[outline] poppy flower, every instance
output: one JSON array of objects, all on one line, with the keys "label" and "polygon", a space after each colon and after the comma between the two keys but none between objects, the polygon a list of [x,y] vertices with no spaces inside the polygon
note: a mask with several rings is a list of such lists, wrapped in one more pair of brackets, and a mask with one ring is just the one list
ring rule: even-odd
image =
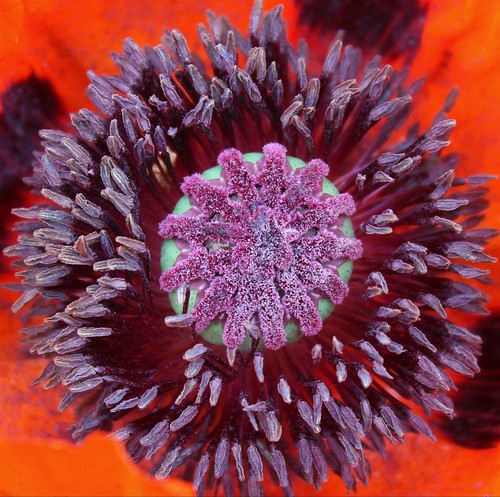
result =
[{"label": "poppy flower", "polygon": [[[402,74],[372,62],[364,73],[359,71],[360,52],[332,43],[320,79],[308,74],[303,53],[289,47],[278,9],[263,17],[255,8],[248,37],[236,33],[226,21],[210,15],[211,30],[200,31],[206,53],[188,49],[180,31],[168,31],[162,48],[142,50],[128,38],[122,55],[114,56],[122,75],[110,78],[91,75],[90,96],[98,112],[82,111],[72,118],[77,132],[43,132],[45,153],[37,159],[31,183],[45,198],[15,212],[27,220],[17,224],[21,239],[6,253],[19,257],[24,293],[13,307],[29,307],[28,316],[50,318],[26,331],[33,351],[51,360],[39,379],[48,387],[61,383],[67,388],[59,408],[77,405],[73,437],[78,440],[97,429],[113,430],[135,460],[149,467],[159,479],[173,474],[194,482],[200,493],[239,485],[250,494],[284,491],[307,491],[300,481],[320,485],[328,479],[327,466],[341,476],[348,489],[369,472],[362,443],[384,453],[383,438],[395,443],[407,432],[419,431],[433,438],[429,426],[403,400],[408,399],[425,411],[438,410],[451,414],[451,404],[443,393],[454,386],[445,368],[469,375],[476,371],[479,340],[459,325],[454,310],[460,308],[467,314],[483,312],[484,295],[460,280],[474,278],[488,282],[485,270],[455,260],[489,262],[482,247],[493,232],[474,228],[483,216],[486,174],[453,183],[454,157],[442,152],[454,123],[444,116],[452,107],[451,97],[434,122],[426,103],[414,109],[428,126],[425,132],[403,128],[416,87],[407,87]],[[55,74],[77,83],[82,72],[68,73],[68,63],[79,49],[66,44],[79,33],[64,32],[65,40],[37,48],[51,68],[47,75],[55,92],[70,109],[80,99]],[[403,466],[398,494],[414,483],[407,451],[428,453],[424,442],[410,433],[405,445],[389,452],[389,465]],[[421,63],[438,83],[447,73],[435,61],[423,59]],[[335,309],[320,331],[324,307],[331,309]],[[26,24],[38,30],[41,17],[35,6],[35,21]],[[429,27],[442,11],[437,6],[429,15]],[[160,266],[161,251],[170,261]],[[167,243],[162,247],[156,225]],[[6,353],[17,355],[11,343]],[[329,482],[322,491],[331,494]]]}]

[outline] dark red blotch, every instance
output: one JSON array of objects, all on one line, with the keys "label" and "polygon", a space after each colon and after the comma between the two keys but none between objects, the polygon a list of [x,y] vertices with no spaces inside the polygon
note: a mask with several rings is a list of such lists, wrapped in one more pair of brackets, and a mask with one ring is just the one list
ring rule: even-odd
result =
[{"label": "dark red blotch", "polygon": [[51,128],[58,125],[58,119],[62,112],[62,105],[49,82],[33,74],[25,79],[12,84],[1,97],[0,132],[0,220],[0,234],[2,245],[6,230],[5,225],[11,209],[19,203],[19,196],[23,187],[23,178],[30,175],[34,151],[40,146],[39,131],[44,128]]},{"label": "dark red blotch", "polygon": [[443,419],[441,425],[444,432],[456,443],[469,448],[482,449],[493,447],[500,439],[500,313],[496,313],[482,321],[478,328],[473,331],[483,339],[482,355],[479,361],[481,372],[471,379],[460,386],[457,396],[453,399],[457,416],[454,420]]},{"label": "dark red blotch", "polygon": [[355,45],[371,53],[395,56],[405,55],[412,56],[419,45],[426,10],[426,6],[417,0],[328,0],[324,1],[312,0],[295,0],[300,9],[300,22],[322,31],[335,33],[339,30],[345,31],[344,39],[346,43]]}]

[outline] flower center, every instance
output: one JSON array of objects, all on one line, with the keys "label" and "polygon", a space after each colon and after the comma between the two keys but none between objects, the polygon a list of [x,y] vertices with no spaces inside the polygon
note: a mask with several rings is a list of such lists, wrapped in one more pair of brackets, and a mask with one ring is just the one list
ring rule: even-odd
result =
[{"label": "flower center", "polygon": [[186,178],[182,186],[185,196],[181,198],[173,212],[160,225],[160,233],[166,240],[162,246],[160,286],[169,293],[171,304],[177,316],[166,317],[167,326],[193,326],[207,341],[233,348],[250,349],[253,341],[263,339],[266,348],[277,349],[303,335],[315,335],[321,330],[323,322],[349,293],[347,285],[352,271],[352,261],[360,257],[362,250],[360,241],[355,239],[352,224],[348,217],[354,213],[354,201],[349,194],[340,194],[334,185],[326,179],[329,168],[322,160],[314,159],[307,164],[296,158],[286,156],[286,149],[280,144],[267,144],[261,153],[242,154],[233,148],[219,154],[218,166]]}]

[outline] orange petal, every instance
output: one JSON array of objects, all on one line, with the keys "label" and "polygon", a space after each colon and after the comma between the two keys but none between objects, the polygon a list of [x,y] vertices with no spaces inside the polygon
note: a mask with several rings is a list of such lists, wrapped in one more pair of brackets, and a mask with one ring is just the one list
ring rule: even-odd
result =
[{"label": "orange petal", "polygon": [[148,477],[127,458],[122,447],[102,434],[93,434],[80,446],[62,442],[48,441],[8,441],[0,438],[0,495],[49,496],[68,496],[81,495],[104,496],[192,496],[191,484],[174,479],[170,479],[160,482]]},{"label": "orange petal", "polygon": [[[361,497],[365,496],[380,497],[397,495],[402,497],[419,495],[446,496],[464,495],[471,496],[498,495],[500,487],[500,448],[477,451],[463,448],[443,440],[433,442],[421,436],[407,435],[404,444],[388,447],[388,456],[385,461],[377,454],[367,454],[373,471],[368,487],[358,486],[357,496]],[[327,497],[346,495],[339,477],[334,476],[317,495]],[[311,488],[302,483],[294,486],[295,496],[311,496]],[[268,495],[279,496],[278,491]]]},{"label": "orange petal", "polygon": [[197,25],[205,20],[205,12],[208,7],[216,8],[218,13],[230,13],[232,22],[243,30],[247,29],[248,17],[253,0],[246,0],[244,6],[228,0],[218,2],[215,6],[208,0],[199,0],[188,5],[183,2],[160,2],[156,0],[144,0],[140,2],[132,2],[128,0],[115,0],[104,2],[93,0],[82,0],[78,2],[62,2],[58,0],[4,0],[0,12],[3,17],[0,38],[0,91],[4,90],[9,83],[26,76],[33,71],[39,76],[48,78],[53,84],[57,93],[66,105],[67,111],[75,111],[90,104],[84,92],[88,82],[86,74],[87,69],[109,74],[116,73],[116,68],[108,55],[110,51],[120,51],[123,39],[130,36],[140,45],[148,44],[155,45],[159,43],[164,29],[180,29],[194,48],[201,53],[201,46],[197,34]]},{"label": "orange petal", "polygon": [[[463,176],[481,173],[498,174],[500,170],[499,158],[500,140],[498,121],[498,110],[500,106],[500,67],[498,63],[500,50],[500,11],[482,0],[470,0],[459,2],[452,0],[442,0],[430,2],[428,18],[424,30],[422,48],[411,73],[414,78],[426,76],[427,83],[415,107],[416,113],[426,124],[433,117],[451,87],[458,86],[460,93],[457,103],[450,115],[457,120],[457,127],[453,132],[450,150],[460,153],[462,159],[458,171]],[[486,216],[483,226],[500,228],[500,181],[490,182],[491,196],[491,207]],[[489,246],[488,254],[500,257],[500,238],[496,237]],[[487,289],[494,292],[492,306],[499,306],[500,288],[496,285]],[[486,268],[491,270],[493,278],[498,281],[500,276],[500,264]]]}]

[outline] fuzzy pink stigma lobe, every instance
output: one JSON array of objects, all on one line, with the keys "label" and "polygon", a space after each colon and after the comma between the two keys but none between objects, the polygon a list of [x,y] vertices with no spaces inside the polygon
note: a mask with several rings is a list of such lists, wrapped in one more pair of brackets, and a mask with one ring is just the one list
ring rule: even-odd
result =
[{"label": "fuzzy pink stigma lobe", "polygon": [[354,214],[355,206],[350,194],[330,196],[322,192],[322,184],[330,168],[323,161],[316,159],[294,171],[287,159],[285,146],[272,143],[263,147],[263,156],[253,165],[236,149],[225,150],[219,155],[218,162],[222,169],[220,178],[210,180],[196,174],[185,179],[182,188],[193,207],[183,214],[171,214],[160,224],[159,232],[162,237],[178,241],[184,248],[174,264],[163,272],[160,278],[160,286],[167,293],[183,285],[202,287],[191,315],[194,331],[201,332],[215,320],[222,319],[224,324],[222,342],[231,349],[241,345],[250,328],[255,328],[262,334],[266,348],[278,349],[287,342],[285,327],[290,320],[297,322],[303,335],[316,335],[323,326],[317,307],[319,295],[339,305],[348,294],[348,285],[339,277],[338,267],[346,261],[360,258],[362,251],[361,241],[344,235],[340,228],[346,217]]}]

